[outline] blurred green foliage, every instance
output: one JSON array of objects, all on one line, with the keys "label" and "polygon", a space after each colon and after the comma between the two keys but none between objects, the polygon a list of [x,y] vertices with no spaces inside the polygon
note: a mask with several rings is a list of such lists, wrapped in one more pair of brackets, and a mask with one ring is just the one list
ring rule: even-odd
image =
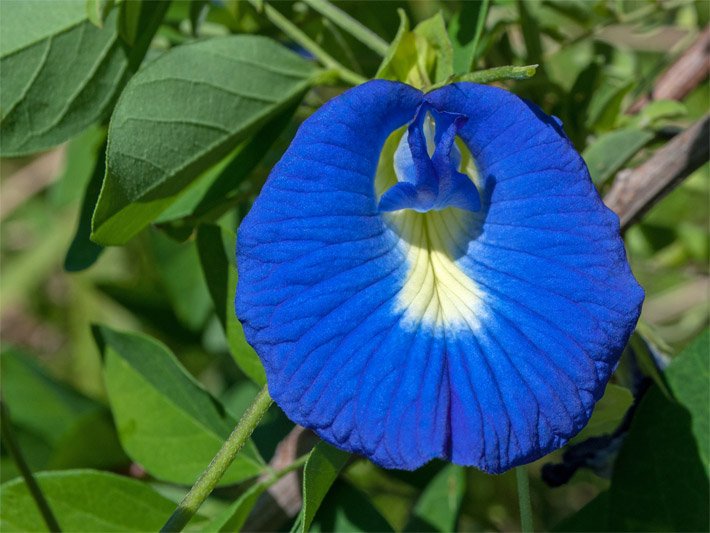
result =
[{"label": "blurred green foliage", "polygon": [[[6,0],[0,4],[2,198],[0,216],[2,391],[22,450],[65,529],[158,529],[192,480],[204,467],[265,379],[262,368],[233,314],[235,229],[301,122],[323,103],[346,88],[328,65],[319,64],[262,10],[262,3],[233,0],[153,2],[96,0],[43,3]],[[709,87],[704,81],[681,101],[655,101],[633,114],[627,112],[710,21],[710,4],[704,0],[494,0],[484,2],[416,0],[384,2],[337,1],[334,5],[393,45],[387,60],[304,2],[266,2],[345,68],[361,77],[394,77],[427,86],[471,70],[539,64],[533,78],[498,82],[562,119],[566,133],[585,158],[601,195],[608,190],[618,173],[643,163],[671,137],[708,113]],[[616,431],[632,404],[636,413],[603,466],[585,465],[562,487],[547,487],[539,474],[542,464],[561,461],[566,448],[529,466],[535,526],[580,531],[707,529],[708,421],[708,334],[674,359],[708,325],[708,293],[710,168],[705,163],[627,232],[625,237],[632,268],[647,294],[639,332],[661,356],[628,349],[590,424],[572,445]],[[318,445],[306,464],[306,504],[301,518],[285,517],[280,527],[311,525],[313,530],[425,531],[516,530],[519,526],[514,474],[492,475],[435,462],[415,472],[387,471]],[[191,528],[221,531],[243,526],[261,494],[283,476],[265,465],[292,426],[274,406]],[[0,527],[6,531],[41,529],[41,520],[3,447]],[[637,403],[639,371],[645,365],[657,382]]]}]

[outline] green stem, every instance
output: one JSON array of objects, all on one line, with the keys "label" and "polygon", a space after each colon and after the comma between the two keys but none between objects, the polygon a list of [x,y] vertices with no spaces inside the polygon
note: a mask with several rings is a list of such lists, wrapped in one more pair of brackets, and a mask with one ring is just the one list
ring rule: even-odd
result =
[{"label": "green stem", "polygon": [[324,66],[337,72],[341,80],[352,85],[358,85],[367,81],[364,77],[348,69],[327,53],[313,40],[272,6],[265,2],[262,4],[257,0],[249,0],[257,10],[262,10],[266,17],[271,22],[295,42],[314,55]]},{"label": "green stem", "polygon": [[19,471],[24,479],[25,483],[41,514],[50,532],[60,532],[61,530],[57,521],[47,501],[22,454],[13,432],[9,412],[2,398],[0,398],[0,431],[4,442]]},{"label": "green stem", "polygon": [[214,457],[211,462],[179,504],[178,506],[161,530],[161,532],[181,531],[194,515],[202,504],[211,493],[237,454],[245,444],[272,403],[267,386],[265,385],[251,404],[221,448]]},{"label": "green stem", "polygon": [[516,474],[518,493],[520,513],[521,531],[524,533],[531,533],[534,531],[533,526],[532,507],[530,494],[528,474],[525,466],[523,465],[515,468]]},{"label": "green stem", "polygon": [[350,34],[369,48],[384,58],[389,50],[389,44],[383,39],[368,28],[342,10],[336,7],[326,0],[304,0],[307,5],[319,13]]}]

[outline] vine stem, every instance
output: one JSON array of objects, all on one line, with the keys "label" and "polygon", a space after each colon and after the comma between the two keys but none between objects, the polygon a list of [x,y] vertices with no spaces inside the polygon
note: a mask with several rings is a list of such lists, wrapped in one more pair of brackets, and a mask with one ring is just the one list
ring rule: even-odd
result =
[{"label": "vine stem", "polygon": [[521,531],[524,533],[531,533],[534,531],[533,526],[532,510],[528,475],[525,465],[514,468],[516,472],[517,485],[520,513]]},{"label": "vine stem", "polygon": [[230,435],[205,470],[179,504],[176,509],[162,528],[160,532],[179,532],[184,528],[213,490],[238,453],[247,441],[263,416],[271,405],[272,401],[266,384],[257,395]]},{"label": "vine stem", "polygon": [[307,5],[319,13],[350,34],[369,48],[384,58],[387,53],[390,45],[383,39],[367,27],[343,11],[326,0],[304,0]]},{"label": "vine stem", "polygon": [[267,2],[260,3],[256,0],[249,0],[252,4],[259,12],[263,12],[267,19],[271,22],[295,42],[311,53],[327,68],[336,72],[341,80],[354,86],[364,83],[367,79],[347,68],[331,56],[306,34],[277,10]]},{"label": "vine stem", "polygon": [[57,533],[61,531],[58,523],[46,499],[22,454],[12,429],[9,411],[4,401],[0,397],[0,431],[4,442],[8,450],[23,478],[27,487],[39,510],[50,532]]}]

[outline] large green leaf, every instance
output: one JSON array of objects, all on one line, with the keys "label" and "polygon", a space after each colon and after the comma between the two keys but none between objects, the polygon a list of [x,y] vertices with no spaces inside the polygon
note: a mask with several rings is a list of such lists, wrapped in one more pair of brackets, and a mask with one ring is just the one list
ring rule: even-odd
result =
[{"label": "large green leaf", "polygon": [[234,309],[234,300],[237,283],[237,271],[234,259],[236,244],[236,235],[217,226],[211,225],[203,225],[198,228],[197,237],[197,245],[202,266],[218,317],[225,331],[231,353],[236,363],[245,374],[257,384],[264,385],[266,381],[265,373],[257,354],[246,341],[241,323],[237,320]]},{"label": "large green leaf", "polygon": [[470,72],[475,65],[477,59],[480,55],[479,44],[488,13],[489,5],[489,0],[483,0],[475,2],[463,2],[460,10],[455,12],[448,26],[448,30],[453,47],[453,65],[455,74],[462,74]]},{"label": "large green leaf", "polygon": [[129,82],[116,107],[110,123],[106,176],[94,215],[92,239],[106,245],[123,244],[154,219],[175,200],[178,194],[202,172],[223,158],[243,140],[300,98],[311,85],[315,71],[311,64],[270,39],[257,36],[238,35],[211,39],[176,47],[145,67]]},{"label": "large green leaf", "polygon": [[314,448],[311,452],[304,468],[303,481],[303,507],[294,528],[302,533],[308,532],[316,513],[342,469],[350,458],[350,454],[335,448],[321,441]]},{"label": "large green leaf", "polygon": [[670,364],[665,373],[668,385],[676,401],[666,397],[656,385],[649,390],[640,404],[616,463],[610,490],[610,523],[612,530],[637,531],[706,531],[710,519],[708,479],[708,420],[710,416],[710,404],[708,347],[710,338],[707,331]]},{"label": "large green leaf", "polygon": [[[112,412],[125,451],[155,477],[169,482],[192,484],[217,452],[235,424],[223,408],[179,363],[163,344],[143,335],[120,333],[104,327],[96,327],[95,332],[104,354],[104,375]],[[221,484],[230,484],[258,475],[262,470],[263,462],[250,441],[221,479]]]},{"label": "large green leaf", "polygon": [[[147,485],[136,480],[111,473],[86,470],[72,470],[56,472],[42,472],[35,476],[62,530],[74,532],[143,531],[157,531],[174,510],[175,504]],[[0,530],[7,532],[47,531],[46,526],[31,495],[22,479],[16,479],[1,485],[0,490]],[[198,516],[194,522],[202,522],[202,518]]]},{"label": "large green leaf", "polygon": [[131,71],[142,57],[165,9],[164,2],[156,2],[146,8],[150,15],[148,22],[142,26],[142,41],[133,48],[125,46],[116,30],[116,11],[109,14],[104,27],[100,29],[90,22],[84,2],[67,0],[42,1],[36,0],[7,0],[2,3],[2,16],[0,20],[0,81],[2,85],[0,100],[0,140],[3,156],[12,156],[40,151],[62,143],[107,113]]},{"label": "large green leaf", "polygon": [[[4,399],[9,407],[12,423],[18,433],[18,439],[22,448],[27,443],[32,453],[28,459],[33,469],[58,469],[83,467],[106,468],[124,465],[128,460],[121,448],[106,407],[82,395],[68,386],[55,380],[40,368],[32,359],[16,349],[7,349],[0,354],[1,384]],[[3,470],[3,478],[7,478],[6,474]],[[11,474],[15,474],[13,467]]]},{"label": "large green leaf", "polygon": [[356,533],[363,532],[373,532],[384,533],[393,531],[392,527],[366,496],[346,482],[338,481],[328,493],[310,529],[311,533],[340,532]]}]

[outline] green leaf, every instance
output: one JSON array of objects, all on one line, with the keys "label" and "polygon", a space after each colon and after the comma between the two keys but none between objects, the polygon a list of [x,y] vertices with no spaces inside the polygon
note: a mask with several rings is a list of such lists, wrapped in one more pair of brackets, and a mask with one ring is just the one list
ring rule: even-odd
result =
[{"label": "green leaf", "polygon": [[154,229],[149,232],[151,249],[153,253],[153,262],[157,268],[162,286],[169,302],[176,315],[187,328],[193,331],[198,331],[202,329],[212,310],[212,304],[208,291],[208,287],[201,272],[200,263],[197,247],[194,240],[179,243]]},{"label": "green leaf", "polygon": [[365,495],[345,482],[337,482],[325,499],[310,529],[311,533],[328,532],[346,532],[350,533],[363,532],[389,532],[393,531],[392,527],[379,512]]},{"label": "green leaf", "polygon": [[[52,1],[4,2],[0,26],[0,79],[3,88],[0,100],[0,136],[3,156],[20,155],[44,150],[65,141],[99,118],[109,107],[127,71],[128,65],[126,54],[118,41],[115,29],[115,15],[110,15],[105,29],[98,29],[88,20],[85,7],[81,1]],[[81,54],[75,53],[80,46]]]},{"label": "green leaf", "polygon": [[621,129],[604,134],[597,138],[583,153],[583,157],[587,164],[593,181],[598,186],[603,185],[609,180],[642,148],[654,138],[654,134],[645,130],[637,129]]},{"label": "green leaf", "polygon": [[116,10],[109,13],[103,29],[97,28],[88,18],[85,4],[81,1],[59,0],[48,2],[33,0],[22,2],[5,2],[0,20],[0,81],[3,89],[0,95],[0,142],[3,156],[16,156],[45,150],[61,143],[75,135],[107,113],[130,73],[140,62],[167,6],[167,2],[151,2],[148,10],[152,15],[150,24],[144,25],[140,45],[128,49],[120,40],[116,31]]},{"label": "green leaf", "polygon": [[489,0],[483,0],[475,2],[462,2],[460,10],[455,12],[449,24],[448,31],[453,47],[453,65],[455,74],[462,74],[470,72],[480,54],[479,44],[488,13]]},{"label": "green leaf", "polygon": [[91,226],[91,218],[98,199],[105,170],[105,156],[106,144],[105,141],[99,151],[89,183],[85,190],[79,215],[78,225],[64,261],[64,269],[69,272],[77,272],[88,268],[94,264],[103,251],[102,247],[90,240]]},{"label": "green leaf", "polygon": [[665,120],[684,117],[688,114],[688,109],[683,103],[673,100],[656,100],[643,107],[638,114],[629,123],[640,128],[649,127],[657,127],[665,121]]},{"label": "green leaf", "polygon": [[572,444],[580,442],[594,436],[613,433],[621,422],[626,413],[633,403],[633,396],[627,388],[610,383],[607,386],[604,394],[595,406],[590,421],[570,442]]},{"label": "green leaf", "polygon": [[236,246],[236,236],[232,233],[217,226],[211,225],[202,225],[198,228],[197,237],[197,245],[204,275],[219,319],[225,331],[232,356],[239,367],[251,380],[260,385],[264,385],[266,381],[265,373],[257,354],[245,339],[243,329],[235,314],[234,305],[234,299],[237,283],[237,270],[234,261]]},{"label": "green leaf", "polygon": [[410,522],[404,531],[438,531],[444,533],[456,530],[457,521],[466,486],[465,470],[457,465],[450,464],[441,469],[425,488],[414,507]]},{"label": "green leaf", "polygon": [[586,124],[587,128],[594,131],[608,131],[612,129],[617,122],[619,117],[622,103],[624,98],[635,86],[635,82],[631,81],[620,85],[616,85],[609,83],[605,83],[595,92],[590,101]]},{"label": "green leaf", "polygon": [[[126,464],[128,460],[120,447],[117,435],[110,420],[110,414],[106,407],[84,396],[68,386],[53,379],[28,356],[14,349],[7,349],[0,354],[0,365],[3,370],[0,374],[3,396],[9,407],[13,426],[20,431],[20,436],[32,435],[36,441],[34,450],[39,446],[46,450],[41,454],[34,454],[40,461],[30,463],[33,469],[52,469],[86,467],[103,468],[117,467]],[[20,438],[20,445],[24,447],[24,439]]]},{"label": "green leaf", "polygon": [[[178,362],[165,346],[144,335],[117,332],[105,327],[95,327],[95,335],[104,355],[104,375],[111,408],[123,447],[130,457],[157,478],[173,483],[192,484],[204,469],[221,446],[235,423],[222,407]],[[256,476],[261,472],[263,462],[250,441],[219,482],[224,485],[234,483]]]},{"label": "green leaf", "polygon": [[115,0],[86,0],[86,11],[89,21],[97,27],[102,28],[104,27],[104,23],[108,15],[115,5]]},{"label": "green leaf", "polygon": [[185,219],[182,223],[190,226],[201,221],[214,221],[223,214],[243,196],[250,192],[253,184],[247,179],[262,161],[279,136],[283,135],[297,108],[293,106],[279,114],[264,126],[251,138],[243,143],[230,155],[204,173],[169,207],[157,217],[156,223]]},{"label": "green leaf", "polygon": [[226,509],[215,518],[208,526],[204,528],[204,532],[227,532],[240,531],[258,500],[261,495],[286,475],[300,467],[300,462],[295,462],[288,467],[273,474],[251,487],[241,495]]},{"label": "green leaf", "polygon": [[145,67],[129,82],[116,107],[110,123],[106,176],[93,220],[92,240],[108,245],[122,245],[154,219],[173,202],[179,193],[203,171],[222,159],[242,141],[275,116],[299,100],[310,86],[315,70],[307,61],[265,37],[238,35],[207,40],[176,47]]},{"label": "green leaf", "polygon": [[335,448],[321,441],[312,450],[306,463],[303,476],[303,506],[297,522],[298,530],[302,533],[308,532],[317,511],[340,472],[350,458],[350,454]]},{"label": "green leaf", "polygon": [[399,9],[400,27],[375,77],[382,79],[401,81],[421,89],[429,88],[432,84],[442,82],[453,75],[453,49],[441,13],[422,22],[410,32],[408,19],[404,11]]},{"label": "green leaf", "polygon": [[552,531],[561,533],[584,532],[594,532],[599,533],[612,531],[609,525],[609,491],[603,491],[581,509],[572,515],[564,519],[553,528]]},{"label": "green leaf", "polygon": [[[174,509],[174,503],[159,494],[149,486],[133,479],[111,473],[86,470],[72,470],[57,472],[42,472],[35,476],[62,530],[76,532],[117,531],[157,531]],[[0,490],[0,530],[8,532],[47,531],[46,526],[23,480],[16,479],[1,485]],[[202,518],[198,516],[195,522],[202,522]]]},{"label": "green leaf", "polygon": [[708,420],[710,416],[710,391],[707,386],[710,375],[708,356],[709,335],[707,331],[668,366],[665,373],[667,382],[676,401],[667,398],[656,385],[647,392],[639,406],[626,439],[617,459],[610,489],[610,523],[613,531],[706,531],[710,515],[708,480]]}]

